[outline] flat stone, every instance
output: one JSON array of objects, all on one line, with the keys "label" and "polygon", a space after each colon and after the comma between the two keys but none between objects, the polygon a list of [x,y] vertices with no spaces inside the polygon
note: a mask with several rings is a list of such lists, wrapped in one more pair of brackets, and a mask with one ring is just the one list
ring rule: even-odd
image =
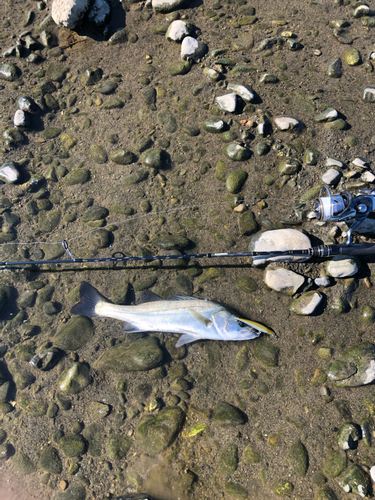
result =
[{"label": "flat stone", "polygon": [[291,311],[299,315],[311,315],[315,313],[323,298],[323,296],[318,292],[312,291],[304,294],[296,300],[292,302],[291,307]]},{"label": "flat stone", "polygon": [[347,126],[346,122],[344,119],[340,118],[324,124],[324,129],[329,130],[344,130]]},{"label": "flat stone", "polygon": [[165,35],[168,40],[177,42],[181,42],[187,36],[191,35],[193,28],[191,24],[181,20],[174,20],[169,26]]},{"label": "flat stone", "polygon": [[24,128],[28,128],[30,125],[30,119],[26,112],[22,110],[18,109],[15,113],[13,121],[15,127]]},{"label": "flat stone", "polygon": [[229,82],[227,86],[227,90],[233,92],[239,96],[246,102],[251,102],[255,98],[255,94],[252,88],[248,85],[242,84],[238,84],[233,82]]},{"label": "flat stone", "polygon": [[244,415],[241,410],[234,406],[225,402],[221,401],[217,403],[217,404],[214,410],[213,419],[213,424],[222,427],[231,427],[244,424],[246,420]]},{"label": "flat stone", "polygon": [[284,158],[279,165],[278,170],[281,176],[286,175],[293,175],[297,173],[298,173],[301,168],[301,164],[300,163],[297,159],[289,158]]},{"label": "flat stone", "polygon": [[57,347],[66,351],[75,351],[85,345],[93,336],[93,328],[91,320],[89,318],[82,316],[76,316],[68,321],[53,338],[53,344]]},{"label": "flat stone", "polygon": [[331,168],[322,176],[322,180],[325,184],[330,185],[336,185],[340,180],[342,173],[337,170],[333,168]]},{"label": "flat stone", "polygon": [[304,277],[290,270],[284,268],[278,267],[274,264],[272,264],[267,267],[265,271],[264,280],[267,286],[272,289],[278,292],[286,294],[291,296],[295,294],[299,288],[303,285],[305,281]]},{"label": "flat stone", "polygon": [[251,151],[237,143],[230,143],[222,147],[223,154],[229,159],[235,161],[244,161],[248,159],[251,155]]},{"label": "flat stone", "polygon": [[[268,252],[298,249],[307,249],[311,247],[311,243],[309,237],[297,230],[293,229],[281,229],[279,230],[265,231],[252,236],[250,241],[248,250],[251,251],[270,251]],[[268,255],[258,256],[253,257],[253,263],[256,267],[270,261],[299,262],[309,260],[311,256],[288,256],[272,257]]]},{"label": "flat stone", "polygon": [[277,83],[279,80],[277,76],[272,74],[267,73],[263,73],[259,78],[259,82],[262,83]]},{"label": "flat stone", "polygon": [[226,125],[224,121],[223,120],[214,118],[211,118],[207,120],[202,124],[202,128],[207,132],[212,133],[219,133],[223,132],[226,127]]},{"label": "flat stone", "polygon": [[273,118],[273,122],[274,124],[278,129],[283,131],[288,130],[292,130],[296,128],[300,125],[300,121],[297,119],[289,116],[281,115]]},{"label": "flat stone", "polygon": [[341,58],[336,58],[329,66],[327,71],[327,75],[330,77],[335,78],[340,78],[342,75],[342,65]]},{"label": "flat stone", "polygon": [[334,256],[331,260],[327,262],[326,269],[328,275],[337,278],[343,278],[355,275],[358,271],[360,267],[360,261],[355,258],[350,258],[343,256]]},{"label": "flat stone", "polygon": [[221,109],[224,111],[233,113],[236,111],[237,103],[237,94],[235,93],[230,93],[232,94],[228,94],[221,96],[219,96],[215,98],[215,102],[219,107]]},{"label": "flat stone", "polygon": [[329,107],[322,112],[317,115],[314,116],[314,120],[316,123],[329,122],[334,120],[338,118],[338,112],[335,108]]},{"label": "flat stone", "polygon": [[158,12],[167,13],[174,11],[178,9],[184,5],[189,0],[152,0],[151,4],[153,9]]}]

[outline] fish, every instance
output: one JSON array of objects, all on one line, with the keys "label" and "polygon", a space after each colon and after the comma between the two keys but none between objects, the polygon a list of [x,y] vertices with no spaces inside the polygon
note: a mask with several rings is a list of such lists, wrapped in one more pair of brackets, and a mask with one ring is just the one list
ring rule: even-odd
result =
[{"label": "fish", "polygon": [[125,331],[129,333],[142,332],[157,332],[182,334],[177,343],[177,347],[202,339],[232,341],[247,340],[259,337],[262,332],[277,338],[274,332],[265,326],[247,319],[239,318],[222,305],[213,301],[189,296],[174,295],[169,299],[164,299],[149,290],[143,292],[137,305],[115,305],[103,297],[90,283],[83,281],[80,288],[80,302],[73,306],[71,313],[91,317],[104,317],[117,319],[123,321]]}]

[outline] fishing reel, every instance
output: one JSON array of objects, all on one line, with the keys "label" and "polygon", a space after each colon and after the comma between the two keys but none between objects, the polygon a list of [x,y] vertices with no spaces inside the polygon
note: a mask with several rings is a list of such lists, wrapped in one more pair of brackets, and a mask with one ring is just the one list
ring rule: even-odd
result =
[{"label": "fishing reel", "polygon": [[332,195],[327,186],[323,186],[320,192],[320,196],[314,201],[313,210],[316,218],[320,221],[334,221],[353,220],[353,223],[347,233],[347,240],[346,244],[350,246],[352,232],[366,219],[371,212],[375,210],[375,192],[370,189],[358,189],[358,196],[355,196],[351,193],[347,191]]}]

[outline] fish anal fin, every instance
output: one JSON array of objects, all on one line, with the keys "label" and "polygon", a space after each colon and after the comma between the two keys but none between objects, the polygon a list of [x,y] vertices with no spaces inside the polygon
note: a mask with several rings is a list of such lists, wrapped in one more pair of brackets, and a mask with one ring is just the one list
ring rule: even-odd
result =
[{"label": "fish anal fin", "polygon": [[164,301],[166,299],[164,299],[155,293],[149,290],[142,291],[137,302],[137,305],[150,302]]},{"label": "fish anal fin", "polygon": [[190,334],[183,334],[178,340],[175,346],[175,347],[179,347],[186,344],[193,342],[197,340],[197,338]]},{"label": "fish anal fin", "polygon": [[203,315],[193,309],[189,309],[189,312],[192,317],[196,320],[202,324],[206,327],[208,327],[212,322],[211,320],[207,318]]}]

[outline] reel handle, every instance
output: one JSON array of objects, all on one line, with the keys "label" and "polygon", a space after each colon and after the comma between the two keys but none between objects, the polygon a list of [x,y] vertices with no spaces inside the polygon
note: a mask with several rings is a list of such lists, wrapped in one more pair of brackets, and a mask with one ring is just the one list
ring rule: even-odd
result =
[{"label": "reel handle", "polygon": [[310,248],[308,251],[310,256],[319,257],[327,257],[336,255],[355,256],[375,255],[375,243],[364,243],[359,245],[324,245]]}]

